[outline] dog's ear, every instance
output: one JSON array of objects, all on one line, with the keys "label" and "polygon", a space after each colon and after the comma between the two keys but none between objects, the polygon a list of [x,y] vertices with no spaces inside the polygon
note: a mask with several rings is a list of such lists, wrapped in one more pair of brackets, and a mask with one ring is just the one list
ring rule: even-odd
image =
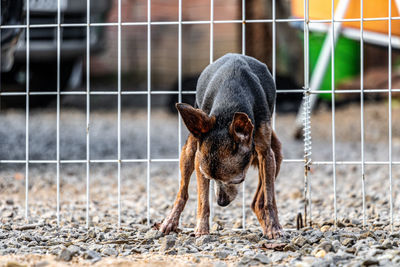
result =
[{"label": "dog's ear", "polygon": [[183,103],[177,103],[175,106],[181,115],[184,122],[189,131],[196,137],[200,137],[201,135],[206,133],[210,131],[214,125],[215,121],[215,116],[211,117],[201,110],[193,108],[191,105]]},{"label": "dog's ear", "polygon": [[240,112],[236,112],[234,115],[233,120],[229,128],[229,132],[233,137],[236,142],[244,143],[248,144],[251,141],[253,129],[254,127],[250,119],[247,114]]}]

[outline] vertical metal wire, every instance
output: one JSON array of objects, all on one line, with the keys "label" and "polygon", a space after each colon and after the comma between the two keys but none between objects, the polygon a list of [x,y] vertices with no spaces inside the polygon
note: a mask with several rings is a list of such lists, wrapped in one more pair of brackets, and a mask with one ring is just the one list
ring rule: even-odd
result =
[{"label": "vertical metal wire", "polygon": [[[245,32],[246,26],[246,21],[245,11],[246,13],[245,4],[245,0],[242,0],[242,54],[245,55],[246,53],[246,42],[245,44],[246,38],[246,30]],[[242,196],[242,228],[245,229],[246,229],[246,207],[245,203],[246,197],[246,181],[243,181],[242,190],[243,191]]]},{"label": "vertical metal wire", "polygon": [[118,138],[117,143],[118,141],[117,147],[118,145],[117,153],[118,161],[117,166],[118,164],[118,171],[117,175],[118,183],[118,227],[122,226],[121,225],[121,0],[118,0],[118,111],[117,118],[118,130],[117,128],[118,134]]},{"label": "vertical metal wire", "polygon": [[[2,74],[0,70],[0,93],[2,90],[2,84],[1,86],[2,82],[1,84],[2,78]],[[2,46],[0,41],[0,67],[2,63],[1,56],[1,50]],[[1,13],[2,9],[1,0],[0,3],[0,14],[3,14]],[[2,33],[1,28],[0,30],[0,39],[1,41]],[[0,111],[1,109],[1,94],[0,96]],[[1,20],[0,22],[0,26],[2,26]]]},{"label": "vertical metal wire", "polygon": [[56,168],[56,177],[57,197],[57,223],[58,227],[60,223],[60,53],[61,37],[60,39],[61,31],[61,26],[60,28],[61,23],[60,0],[58,0],[57,3],[57,110],[56,121],[57,119],[56,128],[57,135],[56,140],[56,154],[57,159]]},{"label": "vertical metal wire", "polygon": [[30,76],[30,72],[29,68],[30,62],[29,57],[30,59],[30,1],[26,1],[26,22],[27,26],[26,31],[26,122],[25,120],[26,126],[25,151],[26,155],[25,170],[25,218],[28,219],[29,213],[29,98],[30,86],[29,82]]},{"label": "vertical metal wire", "polygon": [[364,18],[363,13],[363,0],[361,0],[360,3],[360,88],[361,92],[360,95],[361,121],[361,165],[362,197],[363,227],[367,226],[366,225],[366,219],[365,186],[365,157],[364,148],[365,144],[364,137],[365,139],[364,128],[364,81],[363,83],[364,77],[364,49],[363,22]]},{"label": "vertical metal wire", "polygon": [[[179,21],[178,28],[178,103],[182,102],[182,0],[179,0],[178,21]],[[178,157],[179,159],[180,152],[182,145],[182,137],[181,133],[182,125],[182,121],[179,112],[178,113]],[[179,162],[178,165],[179,167]]]},{"label": "vertical metal wire", "polygon": [[[272,73],[273,79],[275,82],[276,84],[276,0],[272,0]],[[274,105],[274,111],[272,117],[272,126],[273,130],[275,130],[276,118],[276,111],[275,113],[276,108]]]},{"label": "vertical metal wire", "polygon": [[[311,107],[310,90],[305,90],[303,100],[304,105],[303,116],[304,141],[304,225],[307,226],[307,214],[309,214],[309,223],[312,227],[311,206],[311,190],[309,178],[309,174],[311,163],[312,146],[311,139],[311,127],[310,123],[311,119]],[[308,212],[307,210],[308,207]]]},{"label": "vertical metal wire", "polygon": [[307,224],[307,217],[309,217],[309,225],[312,226],[311,191],[310,173],[311,163],[312,146],[311,133],[311,101],[312,101],[310,92],[311,88],[309,86],[309,0],[304,1],[304,95],[303,102],[304,106],[303,117],[304,141],[304,226],[308,225]]},{"label": "vertical metal wire", "polygon": [[[1,71],[0,72],[0,93],[2,90],[1,82],[2,78]],[[2,63],[1,56],[1,48],[2,46],[0,41],[0,67]],[[0,0],[0,14],[3,14],[1,13],[2,9],[2,5]],[[0,28],[0,39],[1,41],[2,32]],[[1,109],[1,95],[0,97],[0,111]],[[0,26],[2,26],[1,20],[0,22]]]},{"label": "vertical metal wire", "polygon": [[[178,29],[178,103],[182,102],[182,0],[179,0],[178,15],[178,22],[179,20]],[[180,154],[180,150],[182,146],[182,135],[181,137],[182,121],[180,116],[178,112],[178,118],[179,122],[178,127],[178,158]]]},{"label": "vertical metal wire", "polygon": [[[178,5],[178,23],[179,21],[178,28],[178,103],[182,103],[182,0],[179,0]],[[178,114],[178,158],[180,158],[180,153],[182,146],[182,121],[179,111]],[[181,174],[180,167],[180,163],[178,160],[178,178],[180,181]],[[180,217],[179,223],[179,227],[181,225],[181,221],[182,217]]]},{"label": "vertical metal wire", "polygon": [[309,178],[309,173],[311,162],[311,129],[310,123],[311,107],[310,103],[311,99],[309,83],[309,1],[307,0],[304,3],[304,92],[303,109],[304,107],[303,116],[304,140],[304,225],[307,226],[307,206],[308,208],[309,217],[310,227],[312,223],[311,208],[311,188]]},{"label": "vertical metal wire", "polygon": [[148,0],[147,3],[148,8],[147,13],[147,224],[150,225],[150,181],[151,161],[150,132],[151,107],[151,0]]},{"label": "vertical metal wire", "polygon": [[213,63],[213,44],[214,26],[214,0],[210,0],[210,50],[209,52],[210,56],[209,60],[210,64]]},{"label": "vertical metal wire", "polygon": [[335,53],[335,41],[334,22],[335,24],[334,17],[335,15],[334,0],[332,0],[331,21],[332,32],[331,39],[331,86],[332,94],[331,92],[332,112],[332,146],[333,178],[334,200],[334,209],[335,223],[335,227],[337,224],[337,203],[336,180],[336,151],[335,128],[335,68],[335,59],[334,61]]},{"label": "vertical metal wire", "polygon": [[90,0],[87,0],[87,21],[86,32],[87,36],[86,41],[86,227],[89,228],[90,224],[89,217],[90,211],[89,213],[90,203]]},{"label": "vertical metal wire", "polygon": [[389,120],[388,124],[389,152],[389,172],[390,192],[390,219],[391,231],[393,231],[393,193],[392,186],[393,188],[392,175],[392,37],[391,28],[392,16],[391,12],[392,6],[391,0],[388,0],[389,4],[389,22],[388,29],[389,33],[388,38],[388,88],[389,92],[388,96]]},{"label": "vertical metal wire", "polygon": [[[214,32],[214,0],[210,0],[210,61],[209,59],[210,64],[213,63],[213,44],[214,38],[213,40]],[[209,191],[210,191],[209,195],[210,209],[210,215],[209,222],[210,226],[212,225],[212,221],[214,216],[214,182],[212,179],[210,182],[210,187]]]}]

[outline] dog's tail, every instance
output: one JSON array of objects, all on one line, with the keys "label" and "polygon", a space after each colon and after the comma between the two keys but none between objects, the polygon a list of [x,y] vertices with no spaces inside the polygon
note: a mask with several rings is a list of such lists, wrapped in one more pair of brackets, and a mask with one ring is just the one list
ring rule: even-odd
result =
[{"label": "dog's tail", "polygon": [[282,151],[282,147],[281,143],[276,134],[275,131],[272,131],[271,142],[271,149],[273,150],[275,158],[276,165],[276,169],[275,178],[276,179],[278,175],[280,170],[280,166],[283,159]]}]

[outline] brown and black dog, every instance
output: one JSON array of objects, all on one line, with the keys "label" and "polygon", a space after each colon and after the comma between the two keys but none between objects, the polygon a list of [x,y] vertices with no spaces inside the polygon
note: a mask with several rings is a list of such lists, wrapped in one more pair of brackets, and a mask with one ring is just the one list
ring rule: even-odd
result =
[{"label": "brown and black dog", "polygon": [[179,218],[188,199],[188,188],[191,175],[196,169],[198,196],[197,223],[195,231],[196,236],[204,235],[209,233],[209,186],[211,178],[216,184],[215,191],[218,205],[226,206],[237,196],[239,184],[244,181],[249,165],[257,166],[259,171],[259,180],[257,189],[251,206],[261,225],[264,234],[269,238],[278,238],[281,234],[281,226],[278,219],[278,214],[275,197],[274,183],[282,161],[281,144],[271,126],[271,120],[274,108],[276,93],[274,81],[266,65],[251,57],[237,54],[227,54],[208,66],[201,74],[197,86],[195,108],[187,104],[180,103],[175,104],[184,122],[190,132],[189,136],[181,152],[180,163],[181,177],[180,188],[171,212],[161,224],[160,230],[166,234],[177,229],[179,222]]}]

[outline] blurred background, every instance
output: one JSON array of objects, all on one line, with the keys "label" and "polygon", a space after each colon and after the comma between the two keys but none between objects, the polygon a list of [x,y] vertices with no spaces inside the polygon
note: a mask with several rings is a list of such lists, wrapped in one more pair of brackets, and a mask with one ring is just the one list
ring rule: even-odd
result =
[{"label": "blurred background", "polygon": [[[29,56],[30,66],[29,83],[31,91],[57,91],[57,27],[57,0],[30,0],[30,46]],[[276,82],[279,89],[300,89],[304,87],[303,22],[276,22]],[[117,91],[117,26],[102,26],[98,24],[90,28],[90,89],[94,91]],[[178,25],[153,25],[151,30],[152,46],[151,90],[178,90]],[[147,91],[147,26],[123,26],[121,48],[122,90]],[[86,26],[61,27],[61,63],[60,84],[61,90],[86,91]],[[388,76],[387,21],[366,21],[364,42],[364,89],[387,88]],[[209,63],[210,29],[209,24],[191,24],[182,26],[182,89],[194,91],[197,79],[201,72]],[[26,29],[6,29],[2,28],[2,61],[1,92],[26,91]],[[335,58],[335,89],[360,89],[360,61],[359,22],[346,22],[344,30],[338,39]],[[246,53],[266,63],[272,72],[272,23],[246,23]],[[242,23],[237,23],[214,24],[214,60],[228,52],[242,53]],[[118,22],[118,0],[97,0],[90,4],[90,23]],[[61,23],[87,23],[87,1],[75,0],[61,0]],[[2,24],[23,25],[26,20],[26,3],[22,0],[2,0]],[[210,0],[194,0],[182,2],[182,20],[187,21],[210,21]],[[310,23],[310,72],[315,67],[330,23]],[[214,0],[214,20],[242,20],[242,0]],[[153,0],[151,4],[151,21],[178,21],[178,1]],[[122,22],[147,22],[147,0],[122,0]],[[272,18],[272,0],[250,0],[245,2],[246,20],[264,20]],[[276,19],[300,18],[304,15],[302,0],[276,0]],[[392,88],[399,88],[400,78],[398,69],[399,59],[398,20],[392,20],[393,55]],[[277,109],[281,112],[296,112],[302,94],[279,94]],[[326,19],[331,17],[330,1],[310,1],[310,19]],[[387,9],[375,10],[372,1],[364,1],[364,18],[387,17]],[[24,96],[1,97],[1,109],[24,106]],[[159,95],[151,100],[157,106],[171,108],[177,100],[177,95]],[[41,96],[31,98],[30,107],[45,107],[54,103],[55,96]],[[359,18],[359,1],[350,1],[346,18]],[[63,104],[73,106],[82,106],[81,96],[62,96]],[[330,90],[331,82],[329,66],[319,88]],[[127,106],[145,107],[146,103],[139,96],[136,101],[122,101]],[[338,102],[359,99],[358,94],[337,95]],[[366,94],[367,99],[380,99],[379,94]],[[193,103],[194,96],[184,95],[184,101]],[[330,95],[322,94],[319,98],[330,102]],[[393,1],[392,16],[399,14]],[[102,106],[116,104],[112,101],[105,101]],[[33,28],[44,23],[50,27]]]}]

